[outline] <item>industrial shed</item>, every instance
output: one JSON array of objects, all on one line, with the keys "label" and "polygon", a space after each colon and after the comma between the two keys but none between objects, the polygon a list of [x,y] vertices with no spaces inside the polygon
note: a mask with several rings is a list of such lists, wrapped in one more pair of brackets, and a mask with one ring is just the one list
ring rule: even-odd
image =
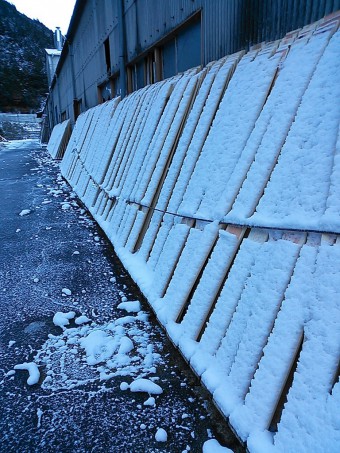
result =
[{"label": "industrial shed", "polygon": [[121,97],[147,85],[170,77],[196,66],[205,66],[210,62],[241,50],[247,50],[258,43],[279,39],[288,32],[313,22],[340,8],[340,0],[180,0],[77,0],[58,66],[50,87],[50,93],[46,108],[49,120],[46,126],[51,131],[55,125],[67,119],[74,123],[79,114],[96,105],[117,96]]}]

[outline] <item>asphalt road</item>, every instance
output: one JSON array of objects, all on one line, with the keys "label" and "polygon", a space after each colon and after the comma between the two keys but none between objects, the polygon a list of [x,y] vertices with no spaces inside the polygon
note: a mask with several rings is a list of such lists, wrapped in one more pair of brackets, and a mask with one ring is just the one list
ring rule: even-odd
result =
[{"label": "asphalt road", "polygon": [[[242,451],[224,422],[213,409],[205,393],[165,336],[150,312],[141,295],[115,256],[111,246],[60,175],[57,164],[51,160],[44,149],[35,141],[14,141],[4,146],[0,145],[0,182],[1,198],[0,221],[0,452],[181,452],[186,451],[201,452],[203,443],[211,437],[217,437],[235,451]],[[88,363],[81,339],[93,331],[100,331],[103,338],[119,335],[131,338],[134,349],[127,353],[127,362],[109,364],[108,359],[94,366]],[[150,396],[144,392],[134,393],[120,388],[122,382],[129,384],[138,377],[150,379],[162,388],[163,394],[155,395],[155,406],[143,405]],[[55,313],[74,311],[76,316],[85,315],[90,319],[85,330],[72,322],[64,331],[52,321]],[[36,385],[27,385],[28,371],[14,370],[14,366],[26,362],[37,363],[41,378]],[[143,313],[127,313],[117,307],[119,303],[133,300],[141,301]],[[154,436],[160,427],[167,432],[167,442],[158,442]],[[72,294],[68,296],[62,293],[63,288],[70,289]],[[127,315],[139,318],[128,322]],[[112,330],[112,322],[120,326]]]}]

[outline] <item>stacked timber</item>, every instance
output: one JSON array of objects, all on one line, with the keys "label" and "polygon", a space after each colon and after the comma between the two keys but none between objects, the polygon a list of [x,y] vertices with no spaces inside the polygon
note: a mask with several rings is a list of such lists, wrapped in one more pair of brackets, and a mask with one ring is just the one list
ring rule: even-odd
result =
[{"label": "stacked timber", "polygon": [[47,150],[54,159],[62,159],[70,138],[71,134],[71,129],[70,120],[68,119],[61,123],[56,125],[53,129],[51,136],[48,143]]},{"label": "stacked timber", "polygon": [[142,89],[122,100],[116,99],[85,112],[78,118],[61,164],[62,172],[107,235],[124,264],[140,287],[173,341],[212,394],[214,401],[251,452],[306,451],[335,451],[340,444],[340,422],[337,411],[340,401],[339,365],[340,347],[340,215],[339,104],[340,42],[339,19],[333,17],[287,35],[283,40],[258,46],[246,54],[241,52],[210,64],[202,70],[193,70]]}]

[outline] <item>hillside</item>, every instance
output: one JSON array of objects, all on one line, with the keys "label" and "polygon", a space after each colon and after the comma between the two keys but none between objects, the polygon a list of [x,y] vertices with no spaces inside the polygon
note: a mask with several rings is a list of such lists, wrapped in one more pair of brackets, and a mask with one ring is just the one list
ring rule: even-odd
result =
[{"label": "hillside", "polygon": [[39,109],[47,91],[47,79],[45,67],[45,59],[44,48],[48,48],[53,46],[53,32],[37,20],[32,20],[17,11],[13,5],[4,0],[0,0],[0,111],[7,112],[13,111],[18,112],[29,112]]}]

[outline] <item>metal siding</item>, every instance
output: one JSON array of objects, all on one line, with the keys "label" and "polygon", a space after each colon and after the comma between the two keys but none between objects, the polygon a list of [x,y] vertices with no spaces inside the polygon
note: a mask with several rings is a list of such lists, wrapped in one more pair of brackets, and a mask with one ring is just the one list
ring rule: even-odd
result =
[{"label": "metal siding", "polygon": [[200,50],[201,36],[201,26],[200,21],[191,25],[183,32],[178,35],[177,43],[178,53],[178,72],[183,72],[188,69],[197,66],[201,66],[201,54]]},{"label": "metal siding", "polygon": [[127,47],[128,61],[135,59],[138,55],[166,36],[170,32],[180,25],[194,13],[200,9],[202,2],[201,0],[170,0],[166,1],[152,0],[125,0],[125,19],[127,27],[131,28],[132,24],[136,24],[135,32],[127,35]]},{"label": "metal siding", "polygon": [[164,78],[168,78],[173,76],[177,73],[176,60],[176,55],[175,40],[171,40],[170,42],[166,44],[163,48],[163,68]]},{"label": "metal siding", "polygon": [[[126,63],[135,59],[146,50],[153,46],[183,23],[197,11],[201,11],[202,56],[204,64],[263,41],[271,41],[283,36],[288,32],[304,26],[340,9],[340,0],[166,0],[123,0],[126,35]],[[87,109],[97,104],[97,86],[107,79],[103,41],[110,37],[111,72],[118,74],[121,51],[119,47],[118,4],[121,0],[88,0],[84,8],[79,11],[79,16],[73,22],[76,28],[71,30],[70,36],[72,43],[66,45],[63,51],[57,81],[52,89],[53,103],[58,106],[58,112],[73,110],[73,98],[84,98]],[[70,54],[70,49],[74,52],[73,63]],[[57,88],[63,94],[59,97]]]}]

